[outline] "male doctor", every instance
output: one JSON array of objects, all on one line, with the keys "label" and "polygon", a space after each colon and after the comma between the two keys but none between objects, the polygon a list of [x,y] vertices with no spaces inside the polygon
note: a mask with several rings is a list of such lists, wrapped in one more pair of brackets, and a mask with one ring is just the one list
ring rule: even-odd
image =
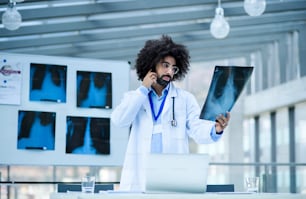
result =
[{"label": "male doctor", "polygon": [[130,135],[123,167],[120,184],[120,190],[129,191],[144,191],[145,185],[144,165],[147,155],[151,153],[189,153],[189,145],[188,141],[189,137],[193,139],[199,144],[206,144],[218,141],[229,121],[230,117],[229,113],[225,116],[221,115],[217,117],[215,122],[199,119],[200,112],[200,108],[194,96],[190,93],[174,86],[173,81],[181,79],[186,75],[189,69],[189,52],[185,46],[176,43],[168,36],[163,35],[159,40],[148,40],[138,54],[135,66],[138,75],[138,79],[142,81],[142,85],[134,91],[130,91],[125,94],[121,102],[114,110],[110,118],[114,124],[123,127],[131,127]]}]

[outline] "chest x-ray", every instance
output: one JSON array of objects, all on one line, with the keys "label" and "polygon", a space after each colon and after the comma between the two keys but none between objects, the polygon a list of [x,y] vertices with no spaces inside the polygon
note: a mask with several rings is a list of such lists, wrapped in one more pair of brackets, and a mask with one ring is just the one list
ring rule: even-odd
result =
[{"label": "chest x-ray", "polygon": [[103,108],[108,109],[112,108],[112,78],[111,73],[101,72],[100,72],[77,71],[77,107],[88,108]]},{"label": "chest x-ray", "polygon": [[81,117],[67,116],[67,122],[66,145],[66,153],[79,154],[110,154],[110,118]]},{"label": "chest x-ray", "polygon": [[47,150],[54,150],[55,146],[55,127],[56,113],[54,112],[27,111],[26,111],[19,110],[18,115],[18,138],[17,149],[26,149]]},{"label": "chest x-ray", "polygon": [[200,119],[204,119],[208,120],[215,121],[217,116],[221,114],[226,115],[226,112],[230,112],[233,107],[251,75],[254,67],[250,66],[216,66],[214,70],[213,76],[208,93],[206,100],[203,107],[200,115]]},{"label": "chest x-ray", "polygon": [[66,86],[67,66],[43,64],[31,63],[30,70],[30,101],[48,101],[62,103],[66,103]]}]

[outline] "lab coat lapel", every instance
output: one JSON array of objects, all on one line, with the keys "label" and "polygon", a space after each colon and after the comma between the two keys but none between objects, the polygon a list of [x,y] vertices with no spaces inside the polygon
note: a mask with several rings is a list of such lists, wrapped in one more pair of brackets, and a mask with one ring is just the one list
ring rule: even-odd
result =
[{"label": "lab coat lapel", "polygon": [[149,100],[146,100],[144,104],[143,103],[144,109],[145,113],[146,111],[147,117],[152,117],[151,109],[150,105]]}]

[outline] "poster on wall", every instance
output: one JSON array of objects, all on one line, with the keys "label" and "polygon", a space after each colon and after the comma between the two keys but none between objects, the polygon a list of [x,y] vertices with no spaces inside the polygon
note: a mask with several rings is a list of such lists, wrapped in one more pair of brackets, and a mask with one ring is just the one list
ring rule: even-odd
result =
[{"label": "poster on wall", "polygon": [[88,108],[101,108],[108,109],[112,108],[112,78],[111,73],[101,72],[78,71],[77,72],[77,107]]},{"label": "poster on wall", "polygon": [[66,153],[71,154],[110,154],[110,118],[85,117],[67,116],[66,123],[67,123],[66,142]]},{"label": "poster on wall", "polygon": [[40,64],[36,63],[31,63],[30,66],[30,101],[47,101],[61,103],[66,103],[66,94],[67,66],[63,65]]},{"label": "poster on wall", "polygon": [[56,112],[28,111],[20,110],[18,112],[18,134],[17,149],[40,150],[54,150],[55,142],[55,126]]},{"label": "poster on wall", "polygon": [[20,105],[21,101],[21,80],[22,76],[21,71],[21,63],[17,62],[13,62],[9,60],[5,59],[1,59],[0,78],[0,104],[15,105]]}]

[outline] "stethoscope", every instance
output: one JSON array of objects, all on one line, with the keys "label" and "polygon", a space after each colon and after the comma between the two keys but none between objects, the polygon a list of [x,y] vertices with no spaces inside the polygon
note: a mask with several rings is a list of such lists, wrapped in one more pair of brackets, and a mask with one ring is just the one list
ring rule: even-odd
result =
[{"label": "stethoscope", "polygon": [[175,97],[172,97],[172,116],[171,125],[172,127],[176,127],[177,125],[177,120],[175,118],[175,110],[174,112],[175,106]]}]

